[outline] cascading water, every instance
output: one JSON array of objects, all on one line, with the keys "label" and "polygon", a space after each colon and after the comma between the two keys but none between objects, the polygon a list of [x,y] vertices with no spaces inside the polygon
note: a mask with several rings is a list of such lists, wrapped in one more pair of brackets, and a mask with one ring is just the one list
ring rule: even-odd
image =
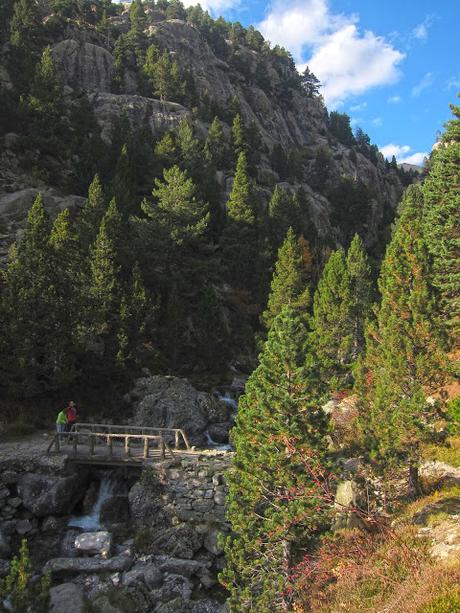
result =
[{"label": "cascading water", "polygon": [[[238,405],[238,401],[227,392],[223,391],[223,392],[216,390],[214,393],[220,402],[222,402],[231,408],[231,412],[230,417],[231,422],[235,422],[237,415]],[[213,440],[208,430],[205,434],[208,446],[212,449],[223,451],[232,451],[233,449],[232,444],[222,444],[217,442]]]},{"label": "cascading water", "polygon": [[216,394],[218,399],[222,402],[226,404],[231,407],[232,410],[231,417],[233,421],[236,419],[238,406],[238,401],[227,393],[223,393],[217,392]]},{"label": "cascading water", "polygon": [[96,500],[89,514],[81,516],[75,516],[71,517],[67,526],[81,528],[86,531],[94,531],[99,530],[102,526],[100,520],[100,515],[102,507],[105,501],[114,495],[115,481],[110,474],[102,477],[99,488]]}]

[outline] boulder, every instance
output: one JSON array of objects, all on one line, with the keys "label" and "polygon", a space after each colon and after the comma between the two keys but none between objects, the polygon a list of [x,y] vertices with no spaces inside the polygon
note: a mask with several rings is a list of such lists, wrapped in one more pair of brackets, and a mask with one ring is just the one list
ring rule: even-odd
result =
[{"label": "boulder", "polygon": [[365,524],[353,509],[358,508],[362,501],[363,495],[357,483],[351,480],[341,482],[338,486],[335,497],[335,507],[337,511],[333,525],[334,530],[345,529],[362,528]]},{"label": "boulder", "polygon": [[460,467],[455,467],[446,463],[438,461],[427,461],[421,466],[419,471],[420,477],[422,477],[452,485],[460,484]]},{"label": "boulder", "polygon": [[223,554],[223,550],[219,543],[219,535],[222,531],[215,528],[210,527],[206,533],[204,539],[204,548],[209,552],[216,556]]},{"label": "boulder", "polygon": [[207,566],[201,562],[194,560],[169,557],[159,564],[160,571],[167,573],[181,575],[189,578],[202,572]]},{"label": "boulder", "polygon": [[147,527],[153,529],[167,525],[167,520],[161,499],[150,494],[145,488],[141,482],[137,482],[130,490],[128,497],[129,507],[129,512],[132,524],[137,527]]},{"label": "boulder", "polygon": [[175,598],[180,598],[185,601],[189,601],[191,597],[193,589],[192,582],[187,578],[181,575],[171,574],[167,574],[161,588],[153,592],[153,599],[162,602],[167,602]]},{"label": "boulder", "polygon": [[31,521],[28,519],[20,519],[16,521],[16,532],[21,536],[22,536],[30,532],[33,528]]},{"label": "boulder", "polygon": [[57,75],[63,84],[70,86],[74,89],[89,92],[109,92],[112,84],[113,57],[110,52],[99,46],[86,42],[81,42],[71,39],[62,41],[53,46],[52,53]]},{"label": "boulder", "polygon": [[203,536],[199,534],[186,522],[177,526],[160,530],[154,533],[151,540],[151,553],[176,557],[191,560],[196,552],[200,549],[203,543]]},{"label": "boulder", "polygon": [[85,554],[93,555],[97,554],[105,558],[109,557],[112,546],[112,537],[110,533],[106,531],[100,531],[96,532],[83,533],[77,536],[75,540],[75,547],[80,553]]},{"label": "boulder", "polygon": [[216,412],[218,400],[209,394],[197,391],[188,380],[169,376],[153,376],[139,379],[136,383],[134,388],[127,399],[134,404],[134,421],[136,425],[153,427],[176,428],[183,428],[191,443],[195,445],[203,445],[206,439],[205,434],[209,423],[210,415]]},{"label": "boulder", "polygon": [[50,590],[49,613],[82,613],[86,610],[83,592],[81,587],[69,582],[52,587]]},{"label": "boulder", "polygon": [[83,495],[84,475],[75,474],[67,477],[63,477],[30,473],[25,473],[20,479],[18,483],[18,491],[25,508],[38,517],[43,517],[52,514],[62,515],[70,513],[74,507],[76,503]]},{"label": "boulder", "polygon": [[109,559],[97,558],[53,558],[46,563],[43,570],[52,574],[66,574],[120,572],[128,570],[132,565],[133,560],[131,556],[121,555]]}]

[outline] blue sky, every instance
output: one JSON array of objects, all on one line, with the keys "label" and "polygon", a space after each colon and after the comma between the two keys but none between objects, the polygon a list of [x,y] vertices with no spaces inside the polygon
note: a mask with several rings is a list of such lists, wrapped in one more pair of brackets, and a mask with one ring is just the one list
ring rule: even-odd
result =
[{"label": "blue sky", "polygon": [[[347,112],[352,119],[352,125],[361,127],[388,157],[395,154],[399,161],[420,163],[431,148],[437,132],[451,116],[448,104],[457,102],[456,96],[460,89],[460,71],[459,0],[248,0],[202,0],[201,4],[215,16],[221,15],[230,20],[238,20],[246,26],[253,24],[274,44],[279,43],[291,52],[300,69],[307,63],[323,84],[323,93],[328,109]],[[196,0],[185,0],[184,5],[196,5]]]}]

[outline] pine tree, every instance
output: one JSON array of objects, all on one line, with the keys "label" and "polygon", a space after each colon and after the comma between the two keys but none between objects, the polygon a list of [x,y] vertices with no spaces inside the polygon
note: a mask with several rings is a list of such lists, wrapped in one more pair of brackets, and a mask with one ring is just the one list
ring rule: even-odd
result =
[{"label": "pine tree", "polygon": [[349,380],[350,371],[364,348],[364,336],[363,327],[366,319],[370,313],[371,299],[370,269],[360,237],[355,236],[350,247],[347,256],[341,249],[332,253],[324,269],[314,296],[311,340],[321,373],[322,381],[331,388],[345,386]]},{"label": "pine tree", "polygon": [[227,160],[227,149],[225,137],[220,120],[216,117],[215,117],[209,129],[206,140],[204,150],[205,157],[209,164],[211,164],[215,169],[219,169],[223,168]]},{"label": "pine tree", "polygon": [[40,129],[49,131],[51,125],[53,132],[59,126],[63,112],[63,97],[62,86],[58,80],[56,75],[53,58],[50,47],[49,46],[44,49],[40,60],[37,64],[35,70],[35,74],[27,104],[40,121]]},{"label": "pine tree", "polygon": [[283,244],[278,251],[278,257],[271,285],[271,290],[266,309],[262,315],[262,320],[267,330],[269,330],[274,320],[284,306],[288,305],[299,312],[304,312],[310,307],[310,278],[306,269],[301,247],[291,227]]},{"label": "pine tree", "polygon": [[99,227],[107,207],[103,188],[98,174],[96,174],[88,189],[88,198],[80,214],[77,225],[78,234],[83,250],[86,251],[96,238]]},{"label": "pine tree", "polygon": [[184,166],[188,173],[193,175],[203,164],[199,141],[195,136],[192,124],[187,118],[183,118],[179,123],[177,130],[177,135],[176,142],[179,149],[181,158]]},{"label": "pine tree", "polygon": [[122,219],[114,198],[110,203],[101,223],[97,237],[90,250],[89,261],[89,278],[87,320],[87,334],[90,339],[104,342],[104,356],[107,361],[106,366],[111,368],[111,361],[115,359],[118,350],[117,345],[117,338],[119,326],[120,305],[122,296],[122,289],[120,279],[121,266],[120,259],[120,247],[122,228]]},{"label": "pine tree", "polygon": [[62,356],[61,334],[62,332],[58,309],[54,267],[56,263],[52,255],[50,244],[50,220],[44,206],[42,195],[38,195],[29,213],[25,232],[19,245],[10,252],[10,259],[5,274],[4,303],[4,315],[6,322],[5,335],[12,353],[9,358],[11,369],[11,392],[31,396],[59,387],[61,373],[59,364]]},{"label": "pine tree", "polygon": [[227,203],[227,219],[221,240],[222,253],[228,281],[235,287],[249,291],[254,290],[254,275],[257,253],[257,240],[256,219],[253,206],[253,192],[251,182],[248,176],[246,157],[243,152],[239,155],[231,194]]},{"label": "pine tree", "polygon": [[156,310],[156,306],[145,287],[139,265],[136,263],[133,269],[129,285],[127,289],[122,296],[120,304],[120,325],[117,335],[119,349],[117,355],[117,363],[124,368],[135,366],[139,363],[139,356],[145,352],[147,343],[151,343],[153,336]]},{"label": "pine tree", "polygon": [[456,118],[450,121],[440,147],[433,153],[429,173],[423,185],[424,201],[424,230],[429,251],[433,260],[433,283],[439,295],[439,305],[436,313],[438,325],[447,330],[450,345],[454,347],[459,346],[460,332],[460,244],[458,232],[460,225],[460,194],[458,188],[460,181],[460,107],[452,107]]},{"label": "pine tree", "polygon": [[238,112],[233,121],[232,126],[232,139],[235,158],[238,159],[241,153],[247,154],[247,137],[244,122],[240,114]]},{"label": "pine tree", "polygon": [[426,401],[427,394],[441,384],[443,373],[443,358],[432,322],[434,303],[429,281],[430,277],[430,264],[422,231],[423,197],[419,186],[412,186],[406,192],[392,238],[383,261],[378,285],[382,298],[376,313],[376,321],[369,326],[366,359],[367,378],[369,382],[362,415],[363,427],[368,436],[368,442],[375,458],[385,466],[404,463],[409,467],[409,484],[413,494],[417,493],[417,470],[421,455],[421,443],[433,437],[433,419],[436,414],[435,408]]},{"label": "pine tree", "polygon": [[307,335],[304,323],[295,310],[286,306],[274,321],[260,359],[260,365],[252,374],[247,384],[245,394],[240,400],[237,422],[231,433],[236,452],[233,468],[227,475],[229,490],[227,501],[227,512],[233,532],[225,541],[226,567],[219,579],[230,593],[230,608],[239,611],[279,611],[288,609],[289,572],[296,560],[296,556],[307,544],[324,521],[325,507],[320,489],[312,478],[324,458],[326,424],[318,394],[317,382],[312,372],[305,368],[303,350]]},{"label": "pine tree", "polygon": [[14,5],[13,14],[10,25],[10,43],[16,48],[24,47],[28,48],[30,44],[35,41],[40,32],[40,20],[38,10],[38,6],[34,0],[16,0]]},{"label": "pine tree", "polygon": [[57,358],[57,370],[60,370],[60,384],[68,384],[77,376],[76,365],[79,349],[79,336],[81,324],[81,315],[84,305],[83,295],[84,279],[82,272],[84,268],[83,261],[78,238],[72,227],[69,209],[65,209],[58,215],[53,224],[50,236],[51,258],[56,296],[55,305],[55,316],[59,326],[59,332],[60,354]]},{"label": "pine tree", "polygon": [[128,146],[124,143],[117,161],[113,178],[110,185],[110,192],[112,197],[116,198],[118,207],[123,216],[126,218],[136,210],[136,205],[138,204],[135,200],[135,170],[134,165],[130,157]]}]

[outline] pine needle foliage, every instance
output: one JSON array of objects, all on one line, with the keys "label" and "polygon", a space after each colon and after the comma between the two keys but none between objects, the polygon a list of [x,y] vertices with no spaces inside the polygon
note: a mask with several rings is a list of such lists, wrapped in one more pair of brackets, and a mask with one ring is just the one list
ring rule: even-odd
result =
[{"label": "pine needle foliage", "polygon": [[[260,359],[260,364],[250,377],[245,393],[240,402],[237,422],[232,434],[236,455],[233,467],[228,476],[229,489],[227,511],[233,533],[225,541],[226,567],[220,578],[229,591],[231,610],[264,612],[284,610],[288,603],[289,572],[298,551],[306,545],[324,521],[325,509],[321,490],[312,475],[320,466],[324,456],[326,423],[318,394],[318,383],[312,371],[305,367],[303,349],[308,335],[303,320],[293,308],[285,307],[274,321]],[[311,472],[306,469],[300,458],[307,458]]]}]

